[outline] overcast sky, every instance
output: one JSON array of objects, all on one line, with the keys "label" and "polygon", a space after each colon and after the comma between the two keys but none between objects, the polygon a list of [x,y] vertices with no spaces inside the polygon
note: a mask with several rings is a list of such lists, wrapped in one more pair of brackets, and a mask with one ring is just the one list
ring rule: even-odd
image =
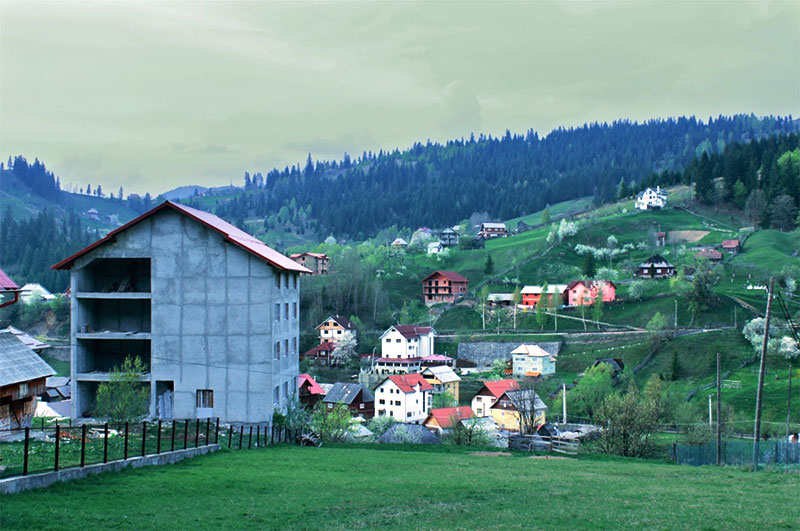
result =
[{"label": "overcast sky", "polygon": [[310,151],[314,158],[340,158],[344,152],[410,147],[414,141],[444,140],[481,132],[495,134],[532,128],[544,135],[555,127],[626,118],[638,120],[692,114],[704,119],[711,115],[740,113],[800,115],[800,2],[510,3],[349,3],[189,2],[167,3],[119,2],[12,2],[0,1],[0,156],[20,154],[44,161],[64,182],[102,184],[105,190],[158,193],[182,184],[241,184],[244,171],[256,172],[303,162]]}]

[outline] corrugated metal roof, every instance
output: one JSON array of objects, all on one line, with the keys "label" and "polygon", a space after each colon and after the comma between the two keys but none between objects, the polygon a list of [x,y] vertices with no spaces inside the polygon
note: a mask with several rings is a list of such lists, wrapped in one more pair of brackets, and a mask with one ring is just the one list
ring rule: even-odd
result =
[{"label": "corrugated metal roof", "polygon": [[15,291],[19,289],[19,286],[4,272],[0,268],[0,290],[11,291]]},{"label": "corrugated metal roof", "polygon": [[351,404],[358,394],[362,391],[362,402],[374,402],[374,394],[369,390],[360,384],[354,383],[347,383],[337,382],[326,394],[323,400],[325,402]]},{"label": "corrugated metal roof", "polygon": [[28,347],[33,350],[42,350],[50,347],[50,345],[43,342],[18,329],[14,328],[13,326],[9,326],[4,330],[10,332],[16,336]]},{"label": "corrugated metal roof", "polygon": [[166,201],[128,223],[108,233],[108,235],[62,261],[52,266],[52,269],[70,269],[76,259],[96,248],[113,240],[116,235],[165,208],[170,208],[184,214],[223,235],[225,240],[262,259],[281,270],[305,273],[311,273],[310,270],[271,248],[256,238],[216,216],[207,212],[169,201]]},{"label": "corrugated metal roof", "polygon": [[449,383],[462,380],[450,367],[446,366],[432,366],[434,367],[429,367],[422,371],[423,376],[427,373],[431,374],[442,383]]},{"label": "corrugated metal roof", "polygon": [[5,386],[17,383],[30,381],[40,378],[45,378],[57,374],[54,370],[35,353],[13,334],[7,331],[0,331],[0,386]]}]

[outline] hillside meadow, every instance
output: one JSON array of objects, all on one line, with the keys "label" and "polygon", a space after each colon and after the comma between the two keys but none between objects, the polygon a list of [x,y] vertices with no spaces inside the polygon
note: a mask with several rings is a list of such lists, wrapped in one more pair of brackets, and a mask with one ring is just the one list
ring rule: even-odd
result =
[{"label": "hillside meadow", "polygon": [[281,446],[262,450],[226,452],[194,458],[175,465],[109,473],[40,490],[3,497],[0,525],[3,529],[128,528],[206,529],[229,528],[329,529],[426,528],[688,528],[791,528],[798,524],[797,496],[800,475],[766,470],[756,474],[733,468],[691,467],[658,462],[584,456],[578,459],[531,459],[527,454],[479,455],[460,447],[393,447],[362,445],[315,448]]}]

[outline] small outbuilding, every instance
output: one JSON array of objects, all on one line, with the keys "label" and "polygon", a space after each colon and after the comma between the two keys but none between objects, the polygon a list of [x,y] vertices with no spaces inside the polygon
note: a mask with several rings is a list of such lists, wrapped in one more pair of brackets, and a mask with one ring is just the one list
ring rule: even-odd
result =
[{"label": "small outbuilding", "polygon": [[11,332],[5,331],[0,331],[0,429],[9,429],[30,427],[36,408],[37,395],[45,392],[47,378],[56,374],[53,369]]}]

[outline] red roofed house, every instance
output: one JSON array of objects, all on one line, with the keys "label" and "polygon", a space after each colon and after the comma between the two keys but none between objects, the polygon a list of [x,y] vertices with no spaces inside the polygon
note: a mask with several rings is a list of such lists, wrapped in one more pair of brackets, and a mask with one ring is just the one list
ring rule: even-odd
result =
[{"label": "red roofed house", "polygon": [[21,290],[19,286],[0,269],[0,308],[16,303],[18,301]]},{"label": "red roofed house", "polygon": [[427,428],[440,433],[445,429],[449,429],[453,427],[453,421],[456,420],[458,422],[465,419],[473,418],[472,409],[468,406],[431,409],[430,414],[422,424]]},{"label": "red roofed house", "polygon": [[471,407],[476,417],[486,417],[491,415],[490,408],[506,391],[510,390],[519,389],[519,385],[514,379],[504,379],[506,380],[490,381],[485,382],[484,385],[473,398]]},{"label": "red roofed house", "polygon": [[320,253],[304,252],[305,253],[291,254],[290,258],[310,270],[311,274],[320,275],[324,275],[328,273],[328,267],[329,257],[325,254]]},{"label": "red roofed house", "polygon": [[722,247],[725,252],[729,252],[735,254],[740,250],[740,243],[738,239],[731,240],[726,240],[722,242]]},{"label": "red roofed house", "polygon": [[313,407],[320,399],[324,398],[325,394],[326,394],[322,387],[307,373],[299,374],[298,396],[302,404],[307,407]]},{"label": "red roofed house", "polygon": [[423,298],[426,305],[431,305],[445,302],[452,303],[457,299],[466,295],[468,288],[468,280],[457,272],[451,271],[437,271],[422,280],[422,288]]},{"label": "red roofed house", "polygon": [[704,249],[693,255],[698,259],[706,259],[713,263],[719,263],[722,259],[722,253],[713,249]]},{"label": "red roofed house", "polygon": [[615,300],[615,285],[610,281],[577,280],[570,283],[567,288],[568,306],[587,305],[591,305],[600,292],[602,292],[602,298],[603,302],[610,302]]},{"label": "red roofed house", "polygon": [[301,359],[308,359],[313,362],[325,366],[329,366],[332,362],[331,355],[335,348],[334,344],[329,342],[325,342],[305,352],[301,357]]},{"label": "red roofed house", "polygon": [[376,407],[376,415],[383,415],[392,417],[399,422],[418,424],[424,421],[430,408],[432,397],[433,386],[429,383],[418,373],[389,376],[378,385],[375,390]]},{"label": "red roofed house", "polygon": [[[525,285],[520,292],[522,297],[521,304],[526,307],[533,308],[538,304],[542,296],[543,286],[533,285]],[[547,285],[547,291],[546,304],[549,305],[551,300],[555,299],[555,304],[560,307],[564,302],[567,289],[567,285],[561,284]]]},{"label": "red roofed house", "polygon": [[210,213],[167,200],[52,267],[71,272],[71,387],[73,420],[93,415],[98,386],[129,356],[140,358],[146,369],[140,378],[150,392],[148,417],[174,419],[220,417],[227,422],[271,422],[273,410],[285,411],[289,400],[298,391],[299,275],[311,271],[250,235]]}]

